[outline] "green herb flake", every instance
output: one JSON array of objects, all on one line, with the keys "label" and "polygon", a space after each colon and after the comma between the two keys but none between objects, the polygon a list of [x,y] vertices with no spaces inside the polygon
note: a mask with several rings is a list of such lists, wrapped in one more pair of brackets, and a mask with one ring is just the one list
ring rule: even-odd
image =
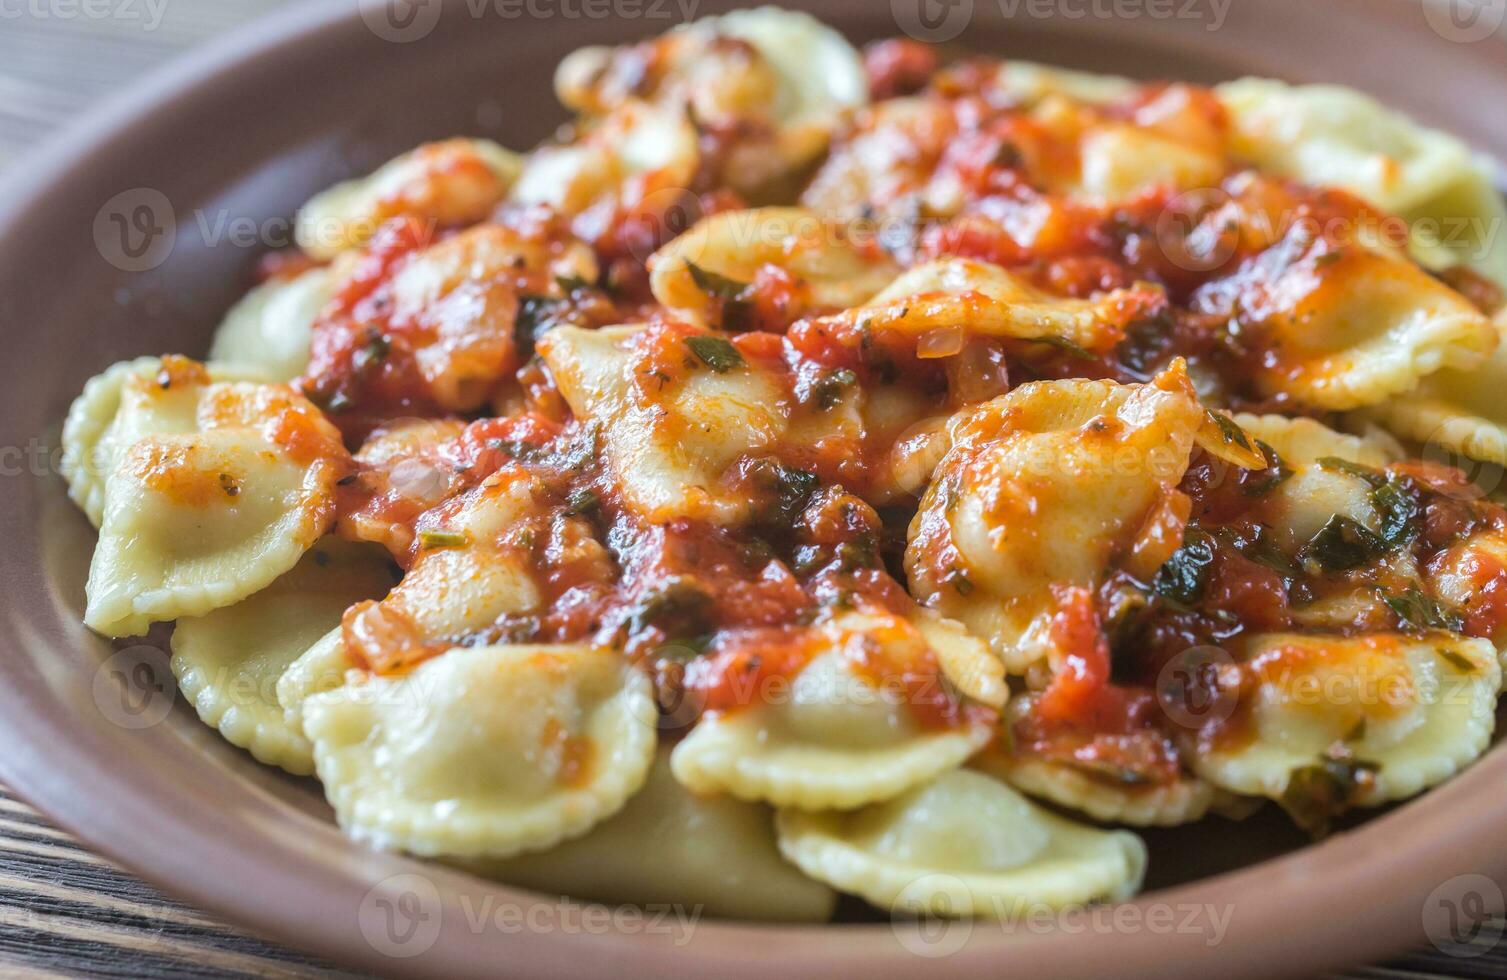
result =
[{"label": "green herb flake", "polygon": [[1440,658],[1444,660],[1461,673],[1472,674],[1478,669],[1477,664],[1469,658],[1455,650],[1440,646],[1436,651]]},{"label": "green herb flake", "polygon": [[1423,509],[1411,481],[1404,477],[1391,476],[1382,484],[1371,491],[1370,498],[1380,518],[1380,538],[1395,549],[1409,544],[1422,532]]},{"label": "green herb flake", "polygon": [[1395,595],[1382,593],[1383,600],[1397,616],[1403,628],[1412,630],[1439,629],[1455,632],[1462,632],[1464,628],[1464,619],[1458,612],[1415,588],[1410,588],[1405,592]]},{"label": "green herb flake", "polygon": [[686,261],[686,265],[692,279],[697,288],[710,295],[723,300],[736,299],[748,288],[748,284],[737,281],[714,271],[702,267],[693,262]]},{"label": "green herb flake", "polygon": [[1388,544],[1373,532],[1352,518],[1342,515],[1334,515],[1310,540],[1303,548],[1299,556],[1304,569],[1311,574],[1322,574],[1350,570],[1367,564],[1389,551]]},{"label": "green herb flake", "polygon": [[1264,497],[1294,475],[1294,471],[1286,465],[1274,448],[1259,439],[1254,441],[1256,448],[1262,453],[1268,464],[1264,470],[1254,471],[1245,471],[1250,475],[1241,486],[1242,493],[1251,497]]},{"label": "green herb flake", "polygon": [[825,411],[835,407],[842,398],[845,391],[857,383],[857,374],[850,368],[841,368],[826,374],[811,387],[812,397],[818,408]]},{"label": "green herb flake", "polygon": [[1374,468],[1335,456],[1326,456],[1318,459],[1317,463],[1321,468],[1335,472],[1340,472],[1363,480],[1375,488],[1382,486],[1387,480],[1386,476]]},{"label": "green herb flake", "polygon": [[566,514],[572,516],[594,513],[600,508],[600,499],[597,493],[588,489],[578,489],[571,492],[566,499]]},{"label": "green herb flake", "polygon": [[423,549],[435,549],[463,547],[469,542],[468,534],[464,531],[452,531],[440,529],[427,529],[419,531],[418,535],[420,544]]},{"label": "green herb flake", "polygon": [[1092,360],[1096,358],[1095,354],[1067,337],[1051,335],[1029,338],[1031,342],[1045,345],[1061,351],[1077,359]]},{"label": "green herb flake", "polygon": [[706,335],[699,335],[686,338],[686,345],[697,358],[717,373],[725,373],[744,364],[743,358],[736,348],[727,339]]},{"label": "green herb flake", "polygon": [[946,580],[960,596],[969,596],[974,590],[975,586],[963,571],[955,567]]},{"label": "green herb flake", "polygon": [[1183,544],[1159,570],[1153,583],[1153,588],[1159,596],[1183,605],[1190,605],[1199,601],[1206,592],[1214,558],[1215,548],[1213,538],[1200,528],[1190,527],[1185,533]]},{"label": "green herb flake", "polygon": [[1246,433],[1234,420],[1224,414],[1208,408],[1206,412],[1209,419],[1216,425],[1225,443],[1234,445],[1246,451],[1253,451],[1252,445]]},{"label": "green herb flake", "polygon": [[1291,772],[1287,786],[1278,802],[1298,826],[1315,838],[1327,835],[1334,819],[1353,806],[1361,788],[1374,778],[1377,767],[1371,763],[1323,757],[1316,764],[1295,769]]}]

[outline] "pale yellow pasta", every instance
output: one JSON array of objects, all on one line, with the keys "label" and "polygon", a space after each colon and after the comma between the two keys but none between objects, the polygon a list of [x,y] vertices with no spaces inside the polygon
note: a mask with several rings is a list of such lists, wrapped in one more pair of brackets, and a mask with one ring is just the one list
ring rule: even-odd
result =
[{"label": "pale yellow pasta", "polygon": [[1255,372],[1259,385],[1270,394],[1288,394],[1314,407],[1341,410],[1374,405],[1412,390],[1426,377],[1442,369],[1472,370],[1480,366],[1499,343],[1493,325],[1467,300],[1408,261],[1382,252],[1354,248],[1322,258],[1311,255],[1276,275],[1264,325],[1277,356]]},{"label": "pale yellow pasta", "polygon": [[848,239],[853,229],[827,222],[807,208],[769,208],[723,212],[702,220],[656,252],[649,264],[654,295],[662,304],[716,327],[720,296],[705,272],[742,284],[750,283],[764,266],[773,266],[792,276],[803,304],[814,308],[838,309],[856,306],[882,290],[899,272],[898,266],[878,249],[860,250]]},{"label": "pale yellow pasta", "polygon": [[[176,382],[198,374],[200,368],[183,358],[144,357],[117,363],[91,379],[71,406],[62,431],[61,474],[67,482],[70,496],[97,528],[103,517],[106,481],[123,451],[144,435],[192,432],[196,427],[198,387]],[[208,379],[233,380],[248,377],[244,371],[220,365],[204,365]]]},{"label": "pale yellow pasta", "polygon": [[1010,671],[1020,673],[1054,652],[1047,630],[1057,606],[1053,586],[1093,587],[1107,570],[1110,555],[1129,545],[1155,504],[1180,481],[1205,414],[1185,380],[1169,379],[1165,387],[1084,381],[1030,382],[952,422],[951,445],[912,523],[906,561],[912,592],[926,605],[961,622],[989,644]]},{"label": "pale yellow pasta", "polygon": [[1487,641],[1433,632],[1413,639],[1393,633],[1348,637],[1274,634],[1253,639],[1241,663],[1252,679],[1251,736],[1191,754],[1191,765],[1208,782],[1236,793],[1281,798],[1294,772],[1316,764],[1338,744],[1358,762],[1374,769],[1374,778],[1359,783],[1353,803],[1368,806],[1409,797],[1448,778],[1480,755],[1489,744],[1502,674],[1496,651]]},{"label": "pale yellow pasta", "polygon": [[701,19],[672,30],[654,42],[653,68],[646,72],[641,51],[596,47],[582,48],[562,61],[555,75],[555,90],[563,103],[590,116],[613,111],[631,97],[642,97],[676,112],[688,114],[702,125],[740,129],[742,134],[731,148],[731,157],[720,169],[720,178],[742,191],[757,194],[818,159],[844,113],[868,102],[868,81],[859,54],[843,36],[807,14],[770,6]]},{"label": "pale yellow pasta", "polygon": [[1462,262],[1507,285],[1507,211],[1493,185],[1489,164],[1473,155],[1465,144],[1453,136],[1420,125],[1359,92],[1330,84],[1295,86],[1272,80],[1248,78],[1216,87],[1234,122],[1234,150],[1268,172],[1295,177],[1313,185],[1345,187],[1383,210],[1407,219],[1414,256],[1435,268]]},{"label": "pale yellow pasta", "polygon": [[919,656],[928,646],[918,630],[901,620],[874,613],[848,613],[818,628],[823,639],[815,656],[786,686],[750,691],[748,702],[731,711],[704,717],[672,754],[675,777],[696,793],[726,792],[740,798],[803,808],[851,808],[895,795],[961,763],[988,740],[990,730],[978,724],[928,731],[913,714],[905,691],[856,669],[854,658],[863,656],[867,645],[879,644],[886,662]]},{"label": "pale yellow pasta", "polygon": [[86,586],[85,624],[107,636],[143,634],[152,622],[199,615],[244,599],[286,572],[333,522],[335,482],[349,463],[336,431],[304,398],[281,386],[209,382],[205,372],[188,369],[173,383],[192,407],[193,431],[146,435],[122,451],[106,484],[100,534]]},{"label": "pale yellow pasta", "polygon": [[1217,793],[1211,785],[1197,778],[1185,777],[1166,785],[1124,787],[1089,775],[1062,764],[1043,759],[1015,757],[1006,753],[986,751],[969,764],[1007,783],[1024,793],[1084,814],[1099,822],[1124,824],[1134,826],[1177,826],[1201,819],[1216,801]]},{"label": "pale yellow pasta", "polygon": [[287,730],[300,738],[304,738],[303,721],[303,704],[312,695],[335,689],[345,683],[348,672],[355,667],[344,645],[342,628],[337,625],[321,636],[297,656],[278,677],[274,691],[277,703],[281,709]]},{"label": "pale yellow pasta", "polygon": [[895,799],[850,812],[781,810],[776,821],[782,852],[808,874],[891,912],[1015,919],[1041,911],[1094,901],[1126,899],[1140,887],[1148,858],[1144,843],[1129,831],[1106,831],[1075,824],[1034,804],[998,780],[967,769],[950,772]]},{"label": "pale yellow pasta", "polygon": [[173,633],[171,667],[181,690],[205,723],[214,727],[231,743],[246,749],[260,761],[303,776],[313,772],[312,750],[299,731],[289,727],[276,691],[287,668],[322,634],[337,626],[345,609],[359,600],[382,597],[394,582],[385,552],[373,545],[354,545],[328,536],[309,550],[294,568],[267,587],[238,603],[203,615],[179,620]]},{"label": "pale yellow pasta", "polygon": [[597,825],[588,834],[545,851],[470,868],[513,885],[613,904],[661,905],[703,909],[707,914],[732,918],[794,922],[823,922],[830,918],[837,898],[831,888],[802,874],[781,856],[775,838],[771,809],[727,796],[696,795],[677,783],[670,770],[669,749],[661,747],[644,785],[619,813]]},{"label": "pale yellow pasta", "polygon": [[687,188],[700,162],[696,131],[684,112],[671,107],[629,100],[595,123],[582,138],[567,144],[543,146],[529,154],[509,197],[519,204],[546,204],[567,215],[583,211],[598,201],[613,200],[630,181],[653,178],[657,186],[673,190]]},{"label": "pale yellow pasta", "polygon": [[329,268],[320,267],[309,270],[291,279],[274,279],[252,289],[227,313],[215,332],[208,357],[213,362],[243,366],[276,382],[291,381],[301,375],[308,364],[314,321],[334,292],[334,275]]},{"label": "pale yellow pasta", "polygon": [[1079,187],[1084,193],[1107,200],[1126,199],[1151,188],[1164,187],[1186,190],[1216,186],[1227,168],[1222,152],[1196,147],[1148,128],[1123,124],[1103,124],[1094,127],[1081,141]]},{"label": "pale yellow pasta", "polygon": [[657,711],[647,678],[618,654],[579,646],[456,647],[397,677],[370,676],[306,699],[303,728],[313,745],[317,771],[343,830],[375,846],[428,856],[503,857],[544,848],[580,835],[619,810],[644,782],[654,754]]},{"label": "pale yellow pasta", "polygon": [[1444,462],[1458,462],[1458,456],[1500,466],[1507,465],[1507,410],[1503,406],[1503,392],[1507,390],[1507,310],[1503,310],[1493,322],[1500,342],[1485,363],[1472,370],[1444,369],[1422,380],[1415,391],[1371,407],[1362,416],[1372,419],[1400,437],[1424,445],[1426,454],[1445,453]]},{"label": "pale yellow pasta", "polygon": [[[919,207],[932,171],[932,163],[956,129],[956,122],[946,107],[927,99],[917,97],[888,99],[859,112],[852,129],[800,194],[800,203],[831,220],[858,220],[880,211],[883,217],[902,222]],[[941,215],[952,213],[946,205],[928,198],[928,212]]]},{"label": "pale yellow pasta", "polygon": [[1109,103],[1135,94],[1138,83],[1120,76],[1079,71],[1011,58],[1001,63],[992,76],[993,87],[1021,104],[1032,105],[1049,96],[1063,96],[1086,103]]},{"label": "pale yellow pasta", "polygon": [[539,351],[576,416],[602,424],[606,459],[628,506],[651,523],[681,516],[738,524],[754,515],[747,497],[719,486],[719,478],[739,457],[766,453],[791,435],[789,406],[777,379],[746,363],[725,372],[695,371],[683,380],[664,385],[651,398],[633,378],[632,328],[611,328],[594,331],[565,327],[550,330],[540,341]]},{"label": "pale yellow pasta", "polygon": [[1117,324],[1127,296],[1119,290],[1093,300],[1077,300],[1051,296],[1033,287],[996,265],[967,259],[941,259],[911,268],[864,305],[819,320],[840,332],[862,329],[891,330],[921,337],[931,332],[1069,343],[1090,350],[1110,347],[1118,338]]},{"label": "pale yellow pasta", "polygon": [[404,215],[443,226],[480,221],[501,201],[523,166],[521,157],[488,140],[456,138],[422,145],[393,159],[368,176],[335,185],[310,199],[298,213],[295,231],[299,247],[313,258],[326,260],[365,243],[383,222]]}]

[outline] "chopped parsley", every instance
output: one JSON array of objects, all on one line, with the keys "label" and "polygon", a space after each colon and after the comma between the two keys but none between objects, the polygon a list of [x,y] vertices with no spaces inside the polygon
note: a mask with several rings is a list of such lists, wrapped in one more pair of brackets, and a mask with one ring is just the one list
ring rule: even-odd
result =
[{"label": "chopped parsley", "polygon": [[1030,342],[1042,344],[1059,350],[1074,358],[1086,360],[1093,360],[1096,356],[1093,352],[1064,336],[1046,335],[1038,337],[1027,338]]},{"label": "chopped parsley", "polygon": [[1438,629],[1459,633],[1463,632],[1465,625],[1464,618],[1458,612],[1415,588],[1410,588],[1401,594],[1382,593],[1383,600],[1399,619],[1402,628],[1411,630]]},{"label": "chopped parsley", "polygon": [[1374,763],[1324,756],[1315,764],[1293,770],[1279,803],[1297,825],[1316,838],[1324,836],[1330,831],[1333,820],[1354,805],[1361,789],[1373,780],[1378,768]]},{"label": "chopped parsley", "polygon": [[857,383],[857,373],[849,368],[841,368],[827,373],[811,387],[811,397],[819,409],[828,410],[837,405],[847,390]]},{"label": "chopped parsley", "polygon": [[1206,415],[1216,425],[1225,443],[1234,445],[1248,452],[1254,451],[1251,442],[1243,429],[1228,416],[1211,409],[1206,409]]},{"label": "chopped parsley", "polygon": [[600,508],[600,499],[598,494],[591,490],[582,488],[572,491],[566,498],[566,514],[572,516],[594,513]]},{"label": "chopped parsley", "polygon": [[736,348],[727,339],[706,335],[698,335],[686,338],[685,342],[687,346],[696,357],[717,373],[725,373],[744,364],[743,358]]},{"label": "chopped parsley", "polygon": [[1215,552],[1214,540],[1208,533],[1197,527],[1189,527],[1185,533],[1183,544],[1158,571],[1152,587],[1159,596],[1183,605],[1191,605],[1201,600],[1207,589]]},{"label": "chopped parsley", "polygon": [[1388,545],[1383,539],[1352,518],[1342,515],[1334,515],[1310,540],[1301,550],[1299,557],[1304,569],[1311,574],[1322,574],[1349,570],[1365,565],[1388,552]]}]

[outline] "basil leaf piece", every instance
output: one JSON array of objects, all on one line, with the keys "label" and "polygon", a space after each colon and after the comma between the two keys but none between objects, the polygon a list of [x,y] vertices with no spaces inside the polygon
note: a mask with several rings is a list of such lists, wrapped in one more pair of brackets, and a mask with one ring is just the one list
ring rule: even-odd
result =
[{"label": "basil leaf piece", "polygon": [[717,373],[725,373],[742,365],[744,361],[740,353],[728,340],[708,335],[699,335],[686,338],[686,344],[695,356]]},{"label": "basil leaf piece", "polygon": [[1380,537],[1390,546],[1397,548],[1411,543],[1421,532],[1422,507],[1411,481],[1404,477],[1391,476],[1382,484],[1371,491],[1371,501],[1380,516]]},{"label": "basil leaf piece", "polygon": [[1335,818],[1341,815],[1352,806],[1362,785],[1373,777],[1379,767],[1372,763],[1323,757],[1316,764],[1296,769],[1290,774],[1288,784],[1278,802],[1298,826],[1315,838],[1326,836]]},{"label": "basil leaf piece", "polygon": [[1312,574],[1320,574],[1350,570],[1366,564],[1387,553],[1389,548],[1383,540],[1363,525],[1351,518],[1343,515],[1334,515],[1300,551],[1300,560],[1305,570]]},{"label": "basil leaf piece", "polygon": [[1399,619],[1403,629],[1422,630],[1432,628],[1458,633],[1463,632],[1465,625],[1464,617],[1457,611],[1415,588],[1410,588],[1397,596],[1382,592],[1383,600]]},{"label": "basil leaf piece", "polygon": [[1097,355],[1066,337],[1051,335],[1023,339],[1055,348],[1077,359],[1090,360],[1095,359]]},{"label": "basil leaf piece", "polygon": [[694,284],[703,291],[723,300],[737,299],[742,292],[748,288],[748,284],[737,281],[714,271],[706,269],[687,260],[686,265]]},{"label": "basil leaf piece", "polygon": [[1214,558],[1215,546],[1213,538],[1200,528],[1190,527],[1185,533],[1183,544],[1159,570],[1152,585],[1158,595],[1184,605],[1191,605],[1201,600],[1206,592]]}]

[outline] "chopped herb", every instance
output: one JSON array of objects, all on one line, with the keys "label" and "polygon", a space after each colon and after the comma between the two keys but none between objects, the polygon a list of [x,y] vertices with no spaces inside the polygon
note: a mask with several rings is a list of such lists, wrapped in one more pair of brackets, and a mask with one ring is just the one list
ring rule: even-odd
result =
[{"label": "chopped herb", "polygon": [[1183,544],[1158,571],[1152,586],[1159,596],[1184,605],[1194,604],[1202,598],[1207,588],[1215,553],[1214,540],[1208,533],[1197,527],[1189,527],[1185,533]]},{"label": "chopped herb", "polygon": [[571,276],[555,276],[555,282],[559,289],[568,296],[577,290],[591,289],[594,285],[582,277],[573,275]]},{"label": "chopped herb", "polygon": [[569,308],[569,301],[550,296],[538,294],[521,294],[518,299],[518,308],[514,324],[514,344],[520,359],[533,358],[537,339],[561,320],[561,313]]},{"label": "chopped herb", "polygon": [[668,636],[675,637],[704,634],[709,631],[713,597],[696,584],[688,580],[676,578],[666,582],[643,596],[632,610],[629,619],[629,633],[636,634],[652,628],[658,628]]},{"label": "chopped herb", "polygon": [[720,299],[736,299],[748,288],[748,284],[737,281],[714,271],[706,269],[688,260],[686,265],[695,285],[704,292]]},{"label": "chopped herb", "polygon": [[1252,451],[1252,446],[1247,435],[1242,428],[1229,417],[1209,408],[1206,412],[1209,419],[1216,425],[1225,443],[1234,445],[1247,451]]},{"label": "chopped herb", "polygon": [[1476,671],[1477,665],[1467,657],[1457,651],[1444,647],[1440,647],[1435,650],[1439,656],[1461,673],[1470,674]]},{"label": "chopped herb", "polygon": [[1389,551],[1386,542],[1355,520],[1343,515],[1334,515],[1301,550],[1299,557],[1304,569],[1312,575],[1350,570],[1365,565]]},{"label": "chopped herb", "polygon": [[1028,338],[1030,342],[1038,343],[1055,348],[1077,359],[1092,360],[1097,356],[1087,349],[1066,337],[1051,335]]},{"label": "chopped herb", "polygon": [[1456,611],[1425,594],[1416,588],[1410,588],[1406,591],[1397,595],[1382,593],[1383,600],[1396,615],[1403,629],[1419,630],[1432,628],[1462,633],[1465,625],[1464,618]]},{"label": "chopped herb", "polygon": [[773,479],[773,488],[777,495],[777,508],[780,516],[790,518],[805,508],[810,498],[820,487],[820,479],[815,473],[774,464]]},{"label": "chopped herb", "polygon": [[240,488],[233,476],[230,474],[221,472],[218,476],[218,481],[221,488],[227,496],[234,497],[240,493]]},{"label": "chopped herb", "polygon": [[1374,764],[1350,760],[1322,757],[1318,763],[1293,770],[1279,803],[1297,825],[1316,838],[1325,836],[1329,832],[1333,820],[1353,805],[1361,788],[1373,779],[1377,768]]},{"label": "chopped herb", "polygon": [[1064,764],[1093,778],[1122,786],[1142,786],[1152,782],[1145,774],[1129,767],[1104,760],[1068,757],[1061,760]]},{"label": "chopped herb", "polygon": [[1254,443],[1267,460],[1268,465],[1266,469],[1254,472],[1242,485],[1242,491],[1246,496],[1263,497],[1294,475],[1294,471],[1288,467],[1273,447],[1258,439]]},{"label": "chopped herb", "polygon": [[972,593],[974,589],[974,584],[961,569],[954,567],[951,571],[946,580],[960,596],[966,596]]},{"label": "chopped herb", "polygon": [[1414,485],[1407,477],[1391,476],[1383,484],[1373,489],[1370,498],[1380,517],[1380,537],[1390,546],[1395,548],[1409,544],[1422,532],[1421,522],[1423,511]]},{"label": "chopped herb", "polygon": [[571,516],[593,513],[599,509],[600,501],[598,494],[591,490],[582,488],[571,492],[566,499],[566,514]]},{"label": "chopped herb", "polygon": [[340,478],[336,482],[336,486],[348,486],[354,484],[359,478],[358,474],[352,473]]},{"label": "chopped herb", "polygon": [[1386,477],[1376,469],[1335,456],[1326,456],[1317,460],[1319,467],[1353,476],[1365,481],[1374,488],[1381,486],[1386,482]]},{"label": "chopped herb", "polygon": [[835,406],[841,399],[845,391],[857,383],[857,375],[852,369],[842,368],[827,373],[813,385],[811,391],[812,397],[819,409],[828,410]]},{"label": "chopped herb", "polygon": [[1324,268],[1335,263],[1341,259],[1343,254],[1342,251],[1337,250],[1326,252],[1314,257],[1313,264],[1315,268]]},{"label": "chopped herb", "polygon": [[686,338],[686,344],[695,356],[717,373],[725,373],[743,364],[743,358],[736,348],[727,339],[706,335],[699,335]]},{"label": "chopped herb", "polygon": [[432,530],[419,530],[419,540],[422,548],[427,549],[452,548],[465,546],[468,542],[468,534],[464,531]]}]

